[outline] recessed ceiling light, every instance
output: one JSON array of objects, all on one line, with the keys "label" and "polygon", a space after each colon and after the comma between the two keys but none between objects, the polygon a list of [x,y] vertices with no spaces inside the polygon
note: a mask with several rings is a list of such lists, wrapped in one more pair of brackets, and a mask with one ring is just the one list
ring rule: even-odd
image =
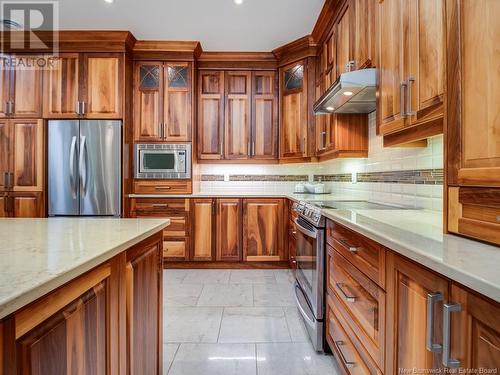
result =
[{"label": "recessed ceiling light", "polygon": [[110,4],[114,2],[114,0],[103,0],[107,3],[111,3]]},{"label": "recessed ceiling light", "polygon": [[330,107],[326,107],[327,110],[331,112],[332,111],[334,111],[334,107],[328,106]]},{"label": "recessed ceiling light", "polygon": [[349,91],[344,92],[344,95],[347,96],[352,96],[353,94],[353,92]]},{"label": "recessed ceiling light", "polygon": [[245,0],[233,0],[233,1],[236,5],[240,5],[244,3],[242,2]]}]

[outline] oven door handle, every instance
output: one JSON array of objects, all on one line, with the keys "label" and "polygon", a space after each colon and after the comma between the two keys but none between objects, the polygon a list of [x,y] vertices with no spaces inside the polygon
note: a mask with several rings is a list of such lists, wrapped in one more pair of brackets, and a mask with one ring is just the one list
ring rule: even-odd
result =
[{"label": "oven door handle", "polygon": [[295,283],[295,293],[294,293],[296,304],[301,314],[305,319],[309,325],[313,326],[315,325],[315,321],[309,316],[302,305],[302,303],[299,298],[298,293],[302,293],[299,286]]},{"label": "oven door handle", "polygon": [[297,219],[294,219],[294,223],[296,224],[298,230],[305,235],[311,238],[316,239],[318,235],[318,231],[316,230],[312,231],[308,229],[303,227]]}]

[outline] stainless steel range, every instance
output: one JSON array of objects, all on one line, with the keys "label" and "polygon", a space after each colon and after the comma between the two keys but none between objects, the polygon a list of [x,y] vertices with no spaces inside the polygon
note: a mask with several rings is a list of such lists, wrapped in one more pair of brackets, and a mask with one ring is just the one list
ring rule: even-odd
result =
[{"label": "stainless steel range", "polygon": [[324,319],[325,267],[325,219],[321,216],[321,212],[320,208],[304,202],[300,202],[293,205],[292,209],[298,213],[298,217],[295,222],[297,228],[296,241],[296,257],[297,265],[295,289],[295,296],[299,312],[303,319],[315,350],[320,351],[324,351]]}]

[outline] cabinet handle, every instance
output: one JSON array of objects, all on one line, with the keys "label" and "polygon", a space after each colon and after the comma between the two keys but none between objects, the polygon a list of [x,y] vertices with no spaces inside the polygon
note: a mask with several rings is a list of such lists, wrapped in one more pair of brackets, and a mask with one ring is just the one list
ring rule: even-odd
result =
[{"label": "cabinet handle", "polygon": [[5,115],[10,115],[9,110],[9,101],[6,101],[5,104]]},{"label": "cabinet handle", "polygon": [[255,153],[255,141],[252,141],[252,156],[253,156],[257,155]]},{"label": "cabinet handle", "polygon": [[306,138],[304,136],[302,139],[301,146],[301,150],[304,154],[306,152],[305,147],[306,142]]},{"label": "cabinet handle", "polygon": [[342,286],[345,284],[341,283],[335,283],[336,286],[340,291],[343,295],[346,301],[352,303],[353,303],[356,301],[356,297],[348,294],[345,291]]},{"label": "cabinet handle", "polygon": [[359,251],[360,247],[353,246],[348,243],[347,240],[343,239],[338,239],[339,242],[346,247],[347,247],[348,250],[353,253],[357,253]]},{"label": "cabinet handle", "polygon": [[75,108],[75,112],[78,116],[80,113],[80,101],[77,101],[76,104]]},{"label": "cabinet handle", "polygon": [[224,142],[220,141],[220,152],[221,158],[223,155],[223,143]]},{"label": "cabinet handle", "polygon": [[321,132],[321,146],[320,150],[325,150],[326,148],[326,131],[322,131],[324,132]]},{"label": "cabinet handle", "polygon": [[458,303],[453,303],[451,304],[443,304],[443,343],[442,362],[444,366],[451,368],[458,368],[460,365],[460,360],[452,358],[450,358],[450,350],[451,328],[451,312],[461,312],[461,305]]},{"label": "cabinet handle", "polygon": [[407,95],[406,100],[407,100],[406,105],[406,116],[411,116],[415,114],[415,113],[411,111],[411,83],[414,82],[415,82],[415,80],[412,76],[407,79],[406,88]]},{"label": "cabinet handle", "polygon": [[86,102],[83,102],[82,100],[81,105],[81,114],[84,115],[86,114]]},{"label": "cabinet handle", "polygon": [[407,115],[405,111],[404,104],[404,94],[407,83],[404,81],[403,80],[400,84],[400,114],[402,118],[405,118]]},{"label": "cabinet handle", "polygon": [[13,115],[14,113],[14,102],[10,101],[8,101],[7,104],[6,112],[8,112],[5,114],[9,115]]},{"label": "cabinet handle", "polygon": [[160,207],[167,208],[168,206],[168,204],[152,204],[152,207]]},{"label": "cabinet handle", "polygon": [[433,343],[434,319],[434,307],[435,303],[443,300],[443,295],[440,293],[429,293],[427,296],[427,315],[426,338],[426,349],[430,352],[438,353],[442,351],[442,344]]},{"label": "cabinet handle", "polygon": [[155,190],[170,190],[171,188],[171,186],[155,186]]},{"label": "cabinet handle", "polygon": [[251,143],[252,142],[248,141],[247,146],[247,152],[248,156],[252,157],[250,156],[252,156],[251,147]]},{"label": "cabinet handle", "polygon": [[341,351],[341,346],[343,346],[346,344],[341,340],[336,340],[338,341],[334,341],[335,346],[343,363],[344,363],[347,368],[353,368],[356,364],[356,363],[351,361],[347,361],[347,360],[342,350]]}]

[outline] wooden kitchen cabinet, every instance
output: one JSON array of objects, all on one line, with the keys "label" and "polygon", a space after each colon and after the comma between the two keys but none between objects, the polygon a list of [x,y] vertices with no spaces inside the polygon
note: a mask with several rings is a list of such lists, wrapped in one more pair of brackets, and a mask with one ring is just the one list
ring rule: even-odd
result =
[{"label": "wooden kitchen cabinet", "polygon": [[8,202],[7,204],[8,197],[6,193],[1,193],[0,191],[0,217],[2,218],[10,216],[7,208]]},{"label": "wooden kitchen cabinet", "polygon": [[210,261],[214,260],[214,248],[215,242],[214,227],[216,218],[215,217],[215,200],[210,198],[196,198],[191,200],[191,218],[192,248],[190,260],[195,261]]},{"label": "wooden kitchen cabinet", "polygon": [[9,55],[4,57],[5,60],[13,59],[12,64],[18,67],[3,67],[0,76],[0,117],[21,118],[40,118],[42,114],[42,71],[38,66],[36,61],[39,56],[31,55]]},{"label": "wooden kitchen cabinet", "polygon": [[77,52],[72,54],[61,54],[54,61],[54,67],[44,71],[44,110],[43,108],[44,117],[53,119],[60,118],[74,118],[78,117],[78,107],[80,88],[79,82],[80,72],[80,56]]},{"label": "wooden kitchen cabinet", "polygon": [[378,19],[379,29],[379,94],[378,109],[380,113],[378,127],[380,134],[385,136],[392,133],[406,131],[398,136],[392,135],[385,138],[385,145],[393,145],[412,142],[442,133],[444,110],[445,78],[445,9],[444,0],[431,1],[427,0],[402,1],[396,0],[382,0],[379,5]]},{"label": "wooden kitchen cabinet", "polygon": [[349,1],[343,10],[338,22],[336,24],[336,76],[336,80],[342,73],[354,70],[353,51],[353,46],[352,39],[354,18],[352,12],[352,6]]},{"label": "wooden kitchen cabinet", "polygon": [[0,120],[0,143],[3,147],[0,151],[0,190],[9,191],[42,191],[44,184],[44,133],[43,120],[29,119],[15,119],[5,120]]},{"label": "wooden kitchen cabinet", "polygon": [[169,218],[171,223],[163,232],[163,261],[185,261],[189,260],[190,254],[190,235],[191,231],[190,218],[190,200],[181,198],[132,198],[130,204],[130,217],[139,218],[157,217],[162,218]]},{"label": "wooden kitchen cabinet", "polygon": [[101,119],[121,119],[123,110],[124,62],[123,55],[118,53],[74,53],[72,54],[62,54],[55,62],[55,67],[45,70],[44,85],[44,118],[78,118]]},{"label": "wooden kitchen cabinet", "polygon": [[160,141],[162,138],[162,105],[162,97],[164,81],[163,79],[163,64],[160,62],[136,62],[134,69],[134,141]]},{"label": "wooden kitchen cabinet", "polygon": [[242,261],[242,239],[243,235],[242,231],[243,227],[242,218],[242,200],[238,198],[223,198],[217,199],[216,238],[216,261]]},{"label": "wooden kitchen cabinet", "polygon": [[278,113],[277,90],[277,76],[275,71],[254,71],[252,74],[252,110],[251,149],[250,153],[252,159],[276,159],[278,146]]},{"label": "wooden kitchen cabinet", "polygon": [[[488,0],[468,1],[458,0],[454,1],[446,0],[447,23],[446,27],[447,41],[447,129],[445,143],[448,192],[448,231],[497,244],[500,244],[500,124],[497,119],[500,114],[498,106],[500,77],[498,73],[500,66],[499,60],[494,57],[500,32],[500,26],[496,20],[500,10],[500,3]],[[481,61],[491,61],[484,67]],[[452,16],[460,13],[460,17]]]},{"label": "wooden kitchen cabinet", "polygon": [[224,71],[200,71],[198,77],[198,128],[197,151],[198,159],[203,160],[219,160],[223,158],[224,128]]},{"label": "wooden kitchen cabinet", "polygon": [[135,63],[134,74],[134,117],[135,121],[134,132],[134,141],[149,141],[184,142],[191,141],[192,123],[192,73],[191,64],[182,62],[175,63],[171,62],[159,62],[141,61]]},{"label": "wooden kitchen cabinet", "polygon": [[[387,323],[386,346],[386,374],[395,374],[401,368],[442,369],[442,353],[428,351],[426,347],[426,334],[428,325],[432,323],[433,329],[431,339],[434,344],[443,344],[442,324],[443,320],[443,302],[450,301],[448,280],[393,253],[388,253],[387,262]],[[431,303],[433,315],[428,315],[428,294],[435,294],[435,302]]]},{"label": "wooden kitchen cabinet", "polygon": [[199,72],[198,113],[198,159],[203,160],[247,161],[272,160],[277,159],[278,101],[277,96],[276,73],[272,71],[216,71],[204,70]]},{"label": "wooden kitchen cabinet", "polygon": [[353,10],[352,18],[353,30],[353,55],[354,69],[358,69],[376,66],[378,58],[377,55],[377,25],[378,21],[377,10],[377,2],[370,0],[351,0],[351,6]]},{"label": "wooden kitchen cabinet", "polygon": [[451,300],[450,304],[460,304],[460,311],[451,313],[451,326],[450,330],[451,342],[451,348],[450,357],[459,361],[459,367],[466,369],[496,369],[500,368],[500,322],[498,318],[500,315],[500,305],[492,301],[486,299],[454,283],[451,288]]},{"label": "wooden kitchen cabinet", "polygon": [[87,118],[122,118],[122,113],[123,81],[124,81],[123,68],[123,59],[121,55],[105,54],[92,53],[94,54],[83,54],[84,78],[84,84],[82,88],[82,100],[84,104],[84,116]]},{"label": "wooden kitchen cabinet", "polygon": [[163,285],[162,276],[163,272],[161,243],[151,242],[152,243],[130,249],[127,252],[126,275],[127,321],[127,373],[134,374],[162,374],[163,363],[162,359],[163,345],[162,335],[163,329],[162,321],[163,315]]},{"label": "wooden kitchen cabinet", "polygon": [[283,199],[244,199],[243,227],[243,261],[276,261],[287,260],[287,256],[284,245],[284,234],[285,230],[284,215],[284,204]]},{"label": "wooden kitchen cabinet", "polygon": [[31,218],[44,217],[44,202],[43,193],[39,192],[24,192],[22,193],[13,193],[9,194],[11,201],[11,216],[16,217]]},{"label": "wooden kitchen cabinet", "polygon": [[251,73],[247,71],[229,71],[225,73],[225,98],[224,155],[225,159],[247,159],[251,154],[251,129],[252,125],[251,102]]},{"label": "wooden kitchen cabinet", "polygon": [[303,60],[286,66],[280,69],[280,81],[281,109],[280,116],[281,122],[280,131],[280,159],[303,158],[308,155],[308,105],[307,96],[308,76],[307,61]]}]

